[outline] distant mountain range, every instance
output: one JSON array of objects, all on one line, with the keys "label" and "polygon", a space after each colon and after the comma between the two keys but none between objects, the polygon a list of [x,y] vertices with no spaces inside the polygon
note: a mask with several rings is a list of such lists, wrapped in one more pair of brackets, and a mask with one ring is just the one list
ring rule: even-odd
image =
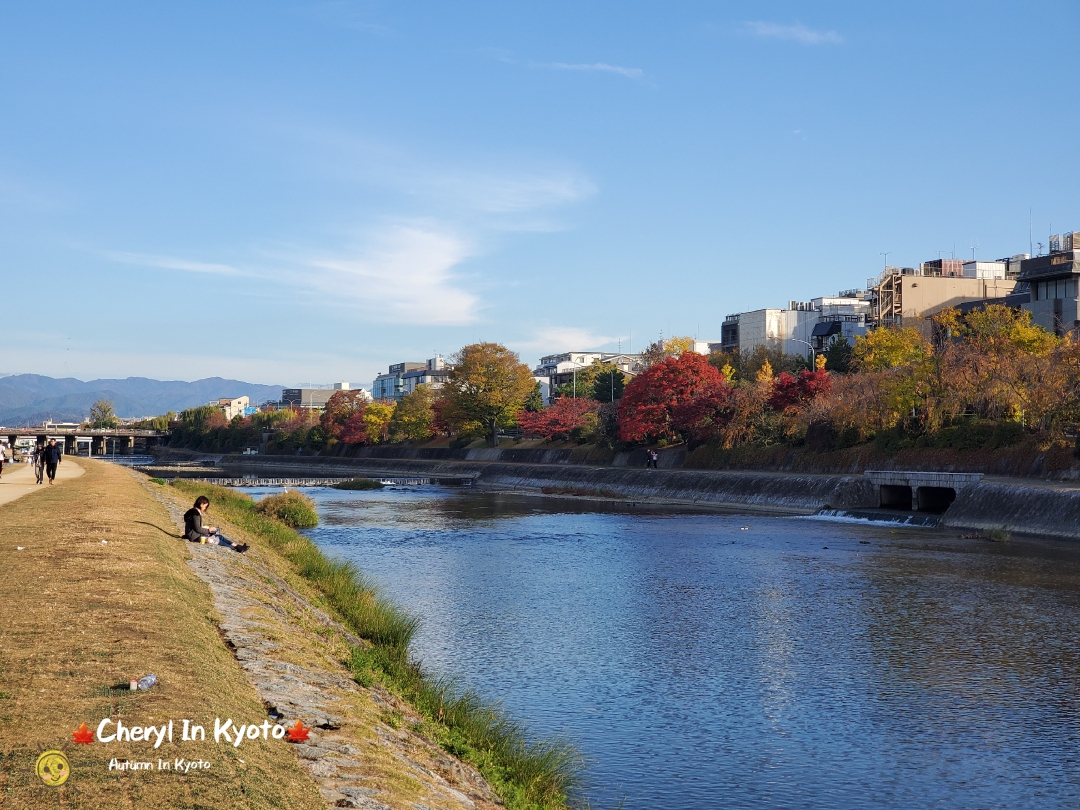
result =
[{"label": "distant mountain range", "polygon": [[102,379],[85,382],[72,378],[57,379],[33,374],[21,374],[0,378],[0,425],[11,427],[27,424],[41,424],[43,420],[66,421],[81,421],[88,416],[91,405],[100,398],[112,401],[117,416],[122,418],[158,415],[204,404],[214,399],[247,395],[253,404],[262,399],[280,399],[283,386],[262,385],[214,377],[191,382],[179,381],[165,381],[136,377],[121,379]]}]

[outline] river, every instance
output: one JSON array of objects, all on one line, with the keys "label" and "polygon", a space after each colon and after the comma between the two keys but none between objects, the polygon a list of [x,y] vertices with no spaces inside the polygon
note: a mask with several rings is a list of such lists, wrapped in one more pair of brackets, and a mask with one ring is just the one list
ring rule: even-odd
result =
[{"label": "river", "polygon": [[966,540],[948,532],[792,518],[633,510],[627,506],[415,486],[371,492],[312,489],[322,523],[309,534],[329,556],[354,560],[399,604],[423,617],[413,651],[429,669],[458,675],[543,735],[562,734],[572,739],[589,760],[584,791],[597,810],[625,801],[626,810],[701,810],[705,808],[1051,808],[1080,806],[1080,547],[1063,542]]}]

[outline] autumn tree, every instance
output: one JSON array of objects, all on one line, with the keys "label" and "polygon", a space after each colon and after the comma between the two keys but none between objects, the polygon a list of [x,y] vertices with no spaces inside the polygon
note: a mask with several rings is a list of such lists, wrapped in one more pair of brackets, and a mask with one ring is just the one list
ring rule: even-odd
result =
[{"label": "autumn tree", "polygon": [[88,422],[90,427],[98,429],[112,429],[119,426],[119,420],[115,415],[113,403],[109,400],[99,399],[91,406]]},{"label": "autumn tree", "polygon": [[435,400],[434,392],[426,385],[418,385],[412,392],[404,396],[395,408],[388,427],[390,440],[395,441],[422,441],[434,436],[434,416],[433,404]]},{"label": "autumn tree", "polygon": [[476,343],[464,347],[453,357],[453,367],[448,376],[443,392],[444,406],[441,410],[443,416],[455,430],[466,431],[478,426],[488,436],[492,446],[498,446],[498,430],[513,425],[526,400],[535,387],[535,381],[528,366],[521,363],[517,354],[497,343]]},{"label": "autumn tree", "polygon": [[361,389],[353,390],[338,390],[328,399],[320,418],[321,426],[328,438],[339,438],[342,431],[349,419],[359,414],[362,415],[368,404],[368,395]]},{"label": "autumn tree", "polygon": [[566,440],[579,438],[587,429],[598,424],[597,414],[600,404],[589,398],[560,397],[551,405],[541,411],[533,413],[525,411],[518,415],[518,423],[524,435],[537,436],[547,439],[559,439]]},{"label": "autumn tree", "polygon": [[855,368],[865,372],[880,371],[885,369],[911,367],[924,361],[932,355],[932,348],[929,342],[916,327],[890,328],[881,327],[870,331],[865,335],[856,336],[852,354],[852,362]]},{"label": "autumn tree", "polygon": [[678,428],[672,419],[676,409],[692,400],[700,392],[714,386],[727,385],[722,375],[704,356],[691,352],[686,352],[677,357],[668,357],[649,367],[630,382],[618,407],[619,439],[628,442],[639,442],[674,439],[678,437]]},{"label": "autumn tree", "polygon": [[641,354],[642,363],[648,368],[668,358],[677,358],[688,352],[692,353],[696,340],[690,336],[675,336],[667,339],[661,339],[647,346]]}]

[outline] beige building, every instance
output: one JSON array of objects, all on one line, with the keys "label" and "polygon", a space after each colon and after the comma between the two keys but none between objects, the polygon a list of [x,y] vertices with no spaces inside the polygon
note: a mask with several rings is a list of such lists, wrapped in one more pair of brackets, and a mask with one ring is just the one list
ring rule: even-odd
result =
[{"label": "beige building", "polygon": [[[933,315],[947,308],[968,302],[1003,298],[1012,292],[1016,284],[1016,279],[977,277],[965,277],[963,263],[958,262],[957,275],[924,275],[923,272],[929,262],[917,270],[910,268],[888,268],[871,287],[872,321],[881,326],[903,325],[907,321],[917,321]],[[992,274],[981,268],[977,268],[988,276]],[[968,272],[977,271],[973,266]]]},{"label": "beige building", "polygon": [[226,419],[231,421],[236,416],[243,416],[246,408],[251,404],[248,395],[235,398],[222,398],[211,402],[210,404],[219,406],[225,415]]}]

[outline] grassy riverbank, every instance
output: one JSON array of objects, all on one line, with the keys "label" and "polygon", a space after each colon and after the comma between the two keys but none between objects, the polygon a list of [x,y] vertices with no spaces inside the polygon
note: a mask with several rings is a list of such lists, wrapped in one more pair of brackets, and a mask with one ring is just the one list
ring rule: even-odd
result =
[{"label": "grassy riverbank", "polygon": [[409,655],[409,646],[418,621],[380,596],[376,587],[351,564],[328,560],[309,539],[282,523],[256,511],[253,499],[234,490],[178,479],[172,487],[189,495],[209,494],[215,519],[230,524],[283,557],[323,598],[324,606],[370,646],[354,649],[349,663],[357,681],[363,686],[381,685],[407,701],[424,717],[423,728],[416,729],[451,753],[476,765],[512,810],[552,810],[567,806],[581,760],[571,747],[559,741],[548,742],[531,740],[525,728],[496,706],[481,701],[478,696],[455,683],[427,673]]},{"label": "grassy riverbank", "polygon": [[[130,726],[161,725],[171,719],[189,718],[212,727],[215,716],[248,721],[265,718],[265,709],[235,658],[220,640],[209,590],[187,568],[188,552],[168,514],[125,469],[101,462],[66,459],[62,467],[79,464],[86,473],[0,507],[0,588],[5,596],[0,602],[0,806],[7,808],[63,807],[68,808],[322,808],[326,806],[286,741],[271,740],[238,748],[207,742],[165,743],[159,751],[139,742],[73,744],[72,732],[85,722],[92,731],[106,716]],[[109,771],[110,759],[157,762],[158,756],[171,762],[174,757],[211,762],[211,768],[190,773]],[[65,748],[72,772],[65,786],[45,786],[33,773],[40,748]],[[127,681],[150,672],[156,674],[160,683],[148,692],[129,692]]]}]

